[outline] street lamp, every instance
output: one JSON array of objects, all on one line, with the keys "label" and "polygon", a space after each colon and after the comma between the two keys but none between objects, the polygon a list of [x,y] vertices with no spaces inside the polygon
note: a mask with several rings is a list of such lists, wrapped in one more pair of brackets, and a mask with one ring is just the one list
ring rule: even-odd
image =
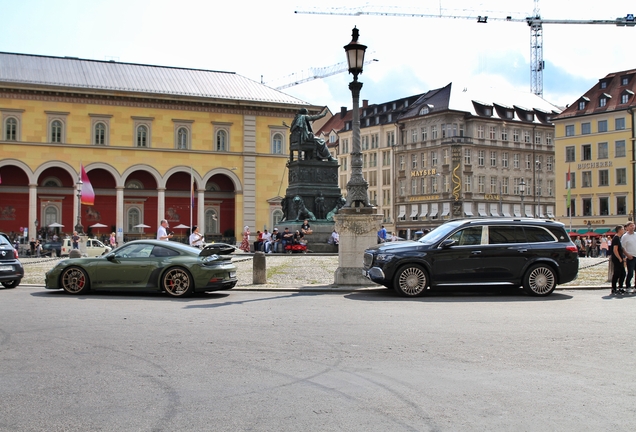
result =
[{"label": "street lamp", "polygon": [[360,138],[359,96],[363,84],[358,81],[358,75],[362,73],[363,69],[365,51],[367,47],[358,42],[359,32],[355,26],[352,32],[352,40],[348,45],[344,46],[346,53],[349,71],[354,77],[353,81],[349,84],[349,88],[352,92],[353,106],[352,142],[351,163],[352,172],[351,177],[347,185],[347,195],[346,202],[344,206],[350,208],[363,206],[366,207],[371,207],[368,197],[368,183],[364,178],[362,172],[362,165],[363,167]]},{"label": "street lamp", "polygon": [[592,230],[592,226],[591,221],[588,220],[587,226],[588,232],[591,232]]},{"label": "street lamp", "polygon": [[78,209],[77,222],[76,227],[75,225],[75,230],[78,234],[82,234],[83,232],[83,227],[81,223],[81,205],[82,187],[83,183],[80,176],[76,184],[77,186]]},{"label": "street lamp", "polygon": [[519,184],[519,190],[521,198],[521,209],[522,217],[526,216],[525,215],[524,199],[525,189],[526,184],[523,178],[522,178]]}]

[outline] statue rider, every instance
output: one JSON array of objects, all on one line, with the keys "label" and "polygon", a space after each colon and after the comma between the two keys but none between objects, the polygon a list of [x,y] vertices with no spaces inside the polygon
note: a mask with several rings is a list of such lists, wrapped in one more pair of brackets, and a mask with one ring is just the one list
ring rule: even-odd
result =
[{"label": "statue rider", "polygon": [[308,110],[305,108],[301,108],[292,122],[290,130],[292,134],[296,131],[298,131],[301,143],[311,142],[316,145],[316,156],[321,159],[326,159],[330,161],[337,161],[332,156],[324,140],[321,139],[314,136],[311,124],[310,122],[324,117],[327,113],[326,109],[320,114],[312,116],[308,114]]}]

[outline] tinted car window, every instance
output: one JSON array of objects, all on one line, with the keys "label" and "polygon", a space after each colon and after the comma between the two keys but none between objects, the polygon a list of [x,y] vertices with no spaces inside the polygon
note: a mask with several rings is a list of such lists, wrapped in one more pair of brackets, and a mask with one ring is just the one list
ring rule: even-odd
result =
[{"label": "tinted car window", "polygon": [[489,226],[488,229],[489,244],[498,244],[521,243],[526,243],[526,238],[522,227],[512,226]]},{"label": "tinted car window", "polygon": [[0,244],[8,245],[12,245],[11,244],[4,236],[0,236]]},{"label": "tinted car window", "polygon": [[524,227],[524,228],[528,242],[532,243],[543,242],[554,242],[555,240],[553,236],[546,230],[542,228],[538,227],[528,227]]},{"label": "tinted car window", "polygon": [[163,247],[159,246],[155,246],[153,249],[151,256],[158,257],[162,257],[177,256],[180,254],[176,251]]},{"label": "tinted car window", "polygon": [[565,231],[563,228],[554,226],[555,227],[547,227],[554,236],[561,242],[569,242],[571,241],[569,235]]},{"label": "tinted car window", "polygon": [[458,231],[453,234],[448,238],[455,240],[455,245],[477,245],[481,244],[482,228],[481,226],[472,226]]}]

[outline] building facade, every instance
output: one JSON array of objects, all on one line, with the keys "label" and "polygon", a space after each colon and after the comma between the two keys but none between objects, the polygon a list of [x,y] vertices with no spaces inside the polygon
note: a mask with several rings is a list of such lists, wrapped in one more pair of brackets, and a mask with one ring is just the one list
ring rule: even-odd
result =
[{"label": "building facade", "polygon": [[[559,167],[556,184],[557,192],[557,219],[576,230],[585,231],[591,228],[600,232],[611,230],[618,224],[624,224],[628,218],[632,220],[636,206],[634,192],[635,170],[634,147],[634,115],[636,84],[636,69],[608,74],[554,119],[556,130],[556,162]],[[568,190],[567,179],[570,172],[570,199],[568,204]]]},{"label": "building facade", "polygon": [[[101,223],[116,232],[119,241],[141,235],[154,235],[161,219],[167,219],[172,226],[198,224],[209,238],[239,236],[245,224],[253,229],[271,228],[282,217],[279,192],[287,187],[286,163],[288,159],[288,125],[301,106],[318,113],[319,108],[233,73],[7,53],[0,54],[0,231],[31,232],[57,224],[63,225],[62,232],[71,232],[79,219],[84,227]],[[84,166],[96,195],[94,206],[81,206],[76,194],[80,165]]]}]

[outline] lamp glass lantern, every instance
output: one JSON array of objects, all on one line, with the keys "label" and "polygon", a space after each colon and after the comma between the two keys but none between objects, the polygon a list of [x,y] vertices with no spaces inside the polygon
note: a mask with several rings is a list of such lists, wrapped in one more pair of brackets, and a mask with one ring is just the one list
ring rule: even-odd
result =
[{"label": "lamp glass lantern", "polygon": [[344,46],[346,53],[349,73],[354,74],[354,80],[357,80],[357,76],[362,73],[363,69],[365,52],[368,47],[358,42],[359,31],[355,26],[352,32],[352,41],[348,45]]}]

